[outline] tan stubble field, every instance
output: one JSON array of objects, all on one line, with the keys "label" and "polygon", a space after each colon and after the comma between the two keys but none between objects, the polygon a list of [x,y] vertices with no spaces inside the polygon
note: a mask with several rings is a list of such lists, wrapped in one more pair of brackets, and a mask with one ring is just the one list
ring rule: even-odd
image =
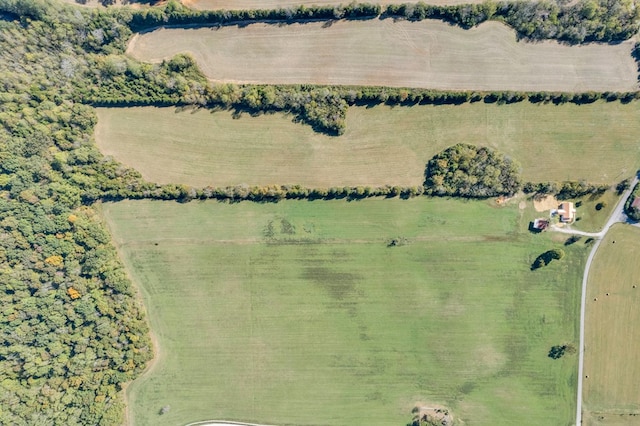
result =
[{"label": "tan stubble field", "polygon": [[627,91],[637,89],[637,67],[631,56],[633,41],[627,41],[617,45],[597,44],[570,46],[551,41],[533,43],[517,41],[515,31],[502,24],[492,21],[467,31],[435,20],[415,22],[374,19],[362,21],[339,21],[328,25],[322,22],[282,25],[260,23],[242,27],[165,28],[134,36],[126,52],[139,60],[157,62],[183,52],[192,53],[207,77],[214,81],[229,82],[279,84],[307,83],[318,84],[370,85],[479,90]]},{"label": "tan stubble field", "polygon": [[637,387],[640,382],[640,365],[638,361],[640,334],[640,229],[625,225],[617,225],[611,229],[606,236],[597,253],[589,276],[586,312],[583,411],[585,424],[590,426],[637,425],[640,421],[640,394]]}]

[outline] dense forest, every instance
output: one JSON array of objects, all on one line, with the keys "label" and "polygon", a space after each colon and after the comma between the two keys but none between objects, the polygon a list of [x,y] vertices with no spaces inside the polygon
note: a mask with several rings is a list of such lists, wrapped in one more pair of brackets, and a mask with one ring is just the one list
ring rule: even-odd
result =
[{"label": "dense forest", "polygon": [[[94,209],[94,201],[127,198],[155,198],[187,201],[196,197],[232,200],[276,201],[283,198],[359,198],[371,196],[414,196],[424,193],[424,187],[365,187],[316,189],[288,186],[213,188],[192,189],[181,185],[158,185],[144,181],[137,172],[103,156],[94,145],[93,134],[96,116],[91,105],[193,105],[197,107],[234,109],[254,113],[284,111],[322,131],[340,134],[344,129],[344,114],[349,105],[491,102],[592,102],[602,97],[625,102],[635,100],[638,93],[481,93],[386,88],[209,84],[189,56],[180,55],[159,65],[144,64],[123,56],[127,41],[137,27],[176,22],[191,13],[173,1],[162,7],[134,12],[128,9],[86,9],[43,0],[0,0],[0,265],[0,373],[0,424],[31,425],[121,425],[124,413],[123,385],[139,375],[153,355],[145,317],[107,232]],[[519,187],[515,164],[488,151],[465,148],[490,169],[497,182],[481,179],[487,188],[471,185],[468,189],[480,196],[512,192]],[[355,5],[331,10],[332,19],[348,19],[382,13],[379,9]],[[280,19],[277,11],[268,16],[255,15],[253,19]],[[285,19],[302,19],[303,7]],[[438,187],[428,184],[428,193],[443,193]],[[467,190],[462,187],[449,193],[468,196]],[[544,190],[545,186],[529,185],[532,191]],[[322,16],[306,11],[311,20]],[[451,187],[445,174],[441,184]],[[437,184],[437,174],[426,176]],[[237,19],[230,11],[225,19]],[[607,2],[594,2],[599,8]]]},{"label": "dense forest", "polygon": [[153,354],[146,321],[106,230],[91,207],[82,203],[84,195],[139,179],[136,174],[104,159],[94,146],[92,135],[96,118],[92,108],[72,101],[75,86],[87,70],[87,54],[100,52],[100,42],[118,36],[119,26],[102,26],[90,12],[50,7],[39,1],[9,2],[2,0],[0,6],[0,67],[0,270],[0,377],[0,425],[115,425],[123,422],[122,386],[139,374]]}]

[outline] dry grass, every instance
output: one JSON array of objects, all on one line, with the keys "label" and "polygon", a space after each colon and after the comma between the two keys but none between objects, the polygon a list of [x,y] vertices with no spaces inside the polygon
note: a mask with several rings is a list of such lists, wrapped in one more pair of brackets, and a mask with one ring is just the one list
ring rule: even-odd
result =
[{"label": "dry grass", "polygon": [[585,420],[588,425],[637,425],[640,421],[640,394],[637,387],[640,382],[640,364],[637,359],[639,350],[640,332],[640,247],[640,230],[626,225],[618,225],[609,232],[596,255],[589,279],[586,318],[585,364],[584,397]]},{"label": "dry grass", "polygon": [[336,22],[329,26],[321,22],[280,26],[260,23],[241,28],[233,26],[219,28],[161,29],[134,37],[129,45],[128,54],[143,61],[159,61],[181,52],[189,52],[194,56],[205,74],[212,80],[252,83],[301,83],[398,86],[450,89],[504,90],[553,90],[576,91],[634,90],[637,86],[637,69],[631,55],[633,40],[616,45],[596,44],[577,46],[569,46],[550,41],[535,43],[517,42],[514,31],[497,22],[490,22],[467,31],[438,21],[409,22],[386,20]]},{"label": "dry grass", "polygon": [[507,106],[489,105],[482,103],[453,106],[438,106],[351,108],[347,116],[347,129],[345,135],[335,138],[316,133],[308,126],[292,123],[289,117],[278,114],[255,117],[245,116],[234,120],[229,112],[178,112],[173,108],[98,109],[97,142],[102,151],[139,170],[147,179],[161,183],[178,182],[195,186],[249,184],[300,184],[312,187],[354,185],[419,185],[423,182],[424,166],[432,156],[446,147],[462,142],[495,147],[520,162],[524,179],[535,181],[582,179],[594,182],[615,183],[633,174],[640,163],[640,149],[635,135],[640,134],[640,104],[596,103],[589,105],[534,105],[524,102]]},{"label": "dry grass", "polygon": [[547,196],[542,199],[533,201],[534,209],[538,212],[547,212],[550,210],[555,209],[559,206],[559,201],[553,196]]}]

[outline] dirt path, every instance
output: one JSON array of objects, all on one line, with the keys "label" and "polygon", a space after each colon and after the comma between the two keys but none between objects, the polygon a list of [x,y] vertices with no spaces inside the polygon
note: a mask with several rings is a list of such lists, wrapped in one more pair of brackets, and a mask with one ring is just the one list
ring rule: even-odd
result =
[{"label": "dirt path", "polygon": [[587,232],[576,230],[570,229],[572,228],[559,227],[556,225],[552,225],[550,229],[554,232],[564,233],[566,234],[577,235],[596,238],[602,238],[604,234],[603,235],[603,231],[596,233]]}]

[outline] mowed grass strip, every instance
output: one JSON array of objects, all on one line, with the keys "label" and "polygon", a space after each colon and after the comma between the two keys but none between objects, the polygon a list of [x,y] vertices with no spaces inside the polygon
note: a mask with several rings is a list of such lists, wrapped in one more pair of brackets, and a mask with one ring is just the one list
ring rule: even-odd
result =
[{"label": "mowed grass strip", "polygon": [[[566,248],[566,259],[534,273],[528,268],[537,254],[555,245],[546,235],[529,235],[516,207],[495,208],[486,203],[422,198],[407,201],[378,199],[359,202],[286,202],[271,204],[196,202],[185,204],[146,201],[103,204],[103,212],[130,273],[140,289],[161,350],[153,370],[128,388],[130,417],[134,425],[173,425],[214,418],[297,425],[407,424],[414,405],[445,404],[463,424],[494,425],[532,424],[567,425],[574,416],[576,357],[552,360],[546,356],[551,345],[576,339],[579,292],[585,249],[580,243]],[[400,238],[406,245],[386,247],[390,238]],[[158,415],[163,406],[171,406],[169,413]]]},{"label": "mowed grass strip", "polygon": [[584,379],[584,390],[583,394],[586,425],[637,425],[640,420],[640,394],[637,387],[640,382],[640,364],[638,360],[640,334],[640,229],[625,225],[617,225],[611,229],[602,243],[594,259],[589,277],[586,316],[586,324],[584,372],[589,377]]},{"label": "mowed grass strip", "polygon": [[322,22],[285,25],[255,24],[244,27],[165,28],[134,36],[127,50],[131,56],[144,61],[159,61],[184,52],[192,53],[206,76],[215,81],[280,84],[294,83],[395,86],[453,89],[486,90],[628,91],[637,89],[637,67],[631,55],[633,40],[616,44],[596,44],[570,46],[551,41],[533,43],[517,42],[514,31],[500,23],[492,21],[466,31],[439,21],[429,20],[417,22],[374,19],[359,21],[338,21],[328,26]]},{"label": "mowed grass strip", "polygon": [[591,182],[616,183],[634,173],[640,163],[640,103],[623,104],[598,102],[590,105],[537,105],[523,102],[509,105],[476,103],[457,106],[435,106],[350,108],[347,114],[345,135],[338,137],[330,137],[314,132],[309,126],[292,123],[290,117],[278,114],[233,119],[231,112],[181,111],[174,108],[97,108],[96,141],[101,151],[140,171],[147,180],[162,183],[183,183],[197,187],[237,185],[299,184],[311,187],[324,187],[354,185],[422,185],[427,161],[439,151],[460,142],[494,147],[521,163],[523,179],[533,181],[585,180]]}]

